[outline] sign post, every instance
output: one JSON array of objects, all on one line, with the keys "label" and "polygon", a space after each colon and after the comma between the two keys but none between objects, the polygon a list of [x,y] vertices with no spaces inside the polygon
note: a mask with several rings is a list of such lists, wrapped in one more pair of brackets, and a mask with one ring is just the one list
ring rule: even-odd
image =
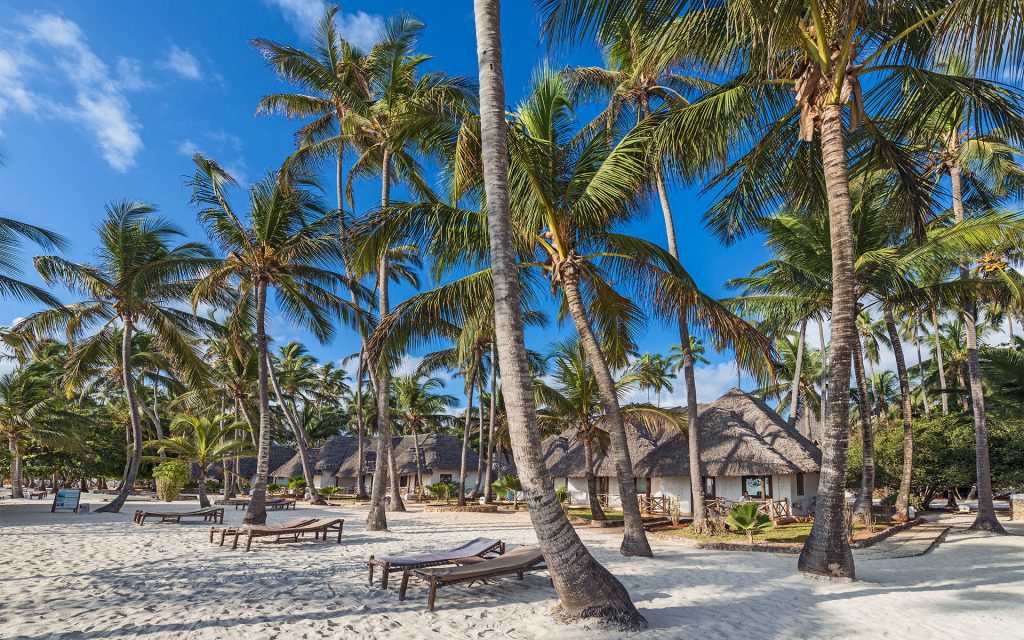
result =
[{"label": "sign post", "polygon": [[51,513],[55,512],[59,509],[68,510],[78,513],[80,504],[81,491],[76,489],[59,489],[55,494],[53,503],[51,507]]}]

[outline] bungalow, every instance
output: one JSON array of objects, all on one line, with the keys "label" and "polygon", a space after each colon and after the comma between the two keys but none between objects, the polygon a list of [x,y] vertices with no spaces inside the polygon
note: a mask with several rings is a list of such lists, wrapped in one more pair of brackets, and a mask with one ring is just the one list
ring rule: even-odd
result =
[{"label": "bungalow", "polygon": [[[701,471],[706,499],[720,501],[756,500],[769,502],[794,515],[803,515],[812,511],[817,489],[821,457],[819,449],[807,438],[758,398],[734,388],[712,404],[699,406],[701,434]],[[651,510],[664,510],[666,500],[677,500],[681,514],[693,513],[687,440],[683,431],[670,427],[649,427],[635,423],[628,431],[629,445],[640,500],[651,506]],[[545,461],[557,487],[566,487],[574,503],[588,501],[583,446],[572,429],[543,441]],[[621,504],[614,466],[608,451],[595,454],[594,472],[597,482],[597,493],[602,501],[613,506]]]},{"label": "bungalow", "polygon": [[[418,447],[412,436],[401,436],[392,438],[392,447],[401,487],[411,490],[417,483],[417,474],[421,474],[423,484],[428,485],[446,481],[459,482],[461,462],[461,438],[452,435],[431,433],[418,436]],[[361,466],[359,460],[357,438],[350,436],[332,436],[318,450],[314,467],[314,481],[319,489],[331,485],[351,491],[357,484],[357,475],[362,467],[368,487],[377,464],[375,438],[369,436],[363,440],[364,454]],[[472,486],[476,483],[477,454],[470,449],[467,453],[467,485]],[[297,457],[274,472],[274,477],[297,470],[301,475],[301,465]],[[417,447],[419,451],[419,465],[415,464]]]},{"label": "bungalow", "polygon": [[[291,459],[298,460],[296,449],[290,446],[282,445],[270,445],[269,467],[272,471],[279,468]],[[238,470],[238,475],[245,479],[248,484],[255,478],[257,462],[256,456],[246,456],[239,459]],[[223,481],[223,470],[221,460],[208,464],[207,471],[207,477],[214,480]],[[226,467],[230,472],[235,473],[235,458],[228,458]],[[198,465],[192,464],[192,473],[194,478],[198,478]],[[301,464],[299,473],[301,476]]]}]

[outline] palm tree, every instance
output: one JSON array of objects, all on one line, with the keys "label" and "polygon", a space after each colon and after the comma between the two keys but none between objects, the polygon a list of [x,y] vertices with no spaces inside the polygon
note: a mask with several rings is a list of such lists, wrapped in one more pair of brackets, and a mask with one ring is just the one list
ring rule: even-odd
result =
[{"label": "palm tree", "polygon": [[301,179],[286,169],[277,174],[268,176],[248,189],[249,210],[241,219],[229,201],[227,188],[235,185],[236,181],[213,160],[197,154],[192,200],[200,207],[199,218],[209,234],[226,256],[195,288],[192,297],[193,307],[203,301],[218,301],[234,288],[237,297],[228,324],[240,326],[250,314],[254,314],[259,415],[257,469],[250,502],[243,520],[247,524],[263,524],[266,520],[265,501],[271,439],[268,338],[266,330],[268,288],[274,290],[280,311],[286,318],[307,328],[321,341],[329,340],[334,334],[333,315],[352,325],[362,321],[359,309],[338,298],[334,291],[337,286],[351,285],[347,278],[325,267],[338,258],[337,237],[328,231],[332,222]]},{"label": "palm tree", "polygon": [[673,387],[670,381],[672,365],[670,361],[660,354],[645,353],[635,362],[636,375],[638,379],[638,388],[647,390],[648,396],[647,403],[650,404],[650,392],[655,390],[657,405],[660,406],[662,391],[673,392]]},{"label": "palm tree", "polygon": [[[584,449],[586,478],[591,512],[594,520],[604,520],[605,516],[597,497],[597,488],[594,466],[596,454],[607,449],[608,436],[605,426],[607,418],[594,374],[579,340],[568,340],[555,344],[551,357],[553,366],[552,384],[538,380],[535,387],[536,399],[541,408],[538,412],[538,425],[552,433],[559,434],[570,428],[575,429]],[[685,416],[679,412],[652,406],[648,404],[622,405],[622,416],[634,423],[642,423],[648,426],[656,423],[682,429],[685,425]],[[620,401],[644,382],[643,366],[639,361],[615,382]]]},{"label": "palm tree", "polygon": [[64,250],[68,242],[60,235],[37,226],[0,216],[0,298],[9,297],[24,301],[33,301],[54,307],[59,306],[59,302],[52,294],[41,288],[17,279],[21,272],[17,259],[19,238],[27,240],[46,250]]},{"label": "palm tree", "polygon": [[326,504],[316,490],[314,479],[314,470],[307,440],[305,424],[297,408],[296,399],[306,387],[310,386],[315,375],[313,368],[317,360],[307,354],[304,346],[295,341],[281,347],[281,358],[280,363],[284,380],[283,385],[279,380],[279,376],[272,356],[268,353],[267,367],[269,380],[279,406],[292,431],[298,451],[306,485],[306,494],[311,504]]},{"label": "palm tree", "polygon": [[[195,280],[215,264],[208,249],[198,243],[188,242],[172,247],[169,242],[185,234],[170,222],[152,215],[154,208],[145,203],[125,201],[107,206],[105,219],[98,228],[100,243],[95,264],[74,263],[57,256],[37,256],[34,264],[48,285],[60,284],[87,297],[84,301],[30,315],[18,328],[46,335],[64,329],[70,344],[74,343],[65,374],[66,386],[72,384],[102,356],[116,331],[120,330],[123,391],[127,400],[133,445],[124,482],[118,495],[98,511],[118,512],[127,499],[137,477],[142,454],[142,431],[132,353],[133,338],[137,329],[148,329],[171,362],[189,380],[198,381],[206,369],[191,340],[196,330],[205,324],[197,318],[173,307],[187,298]],[[89,337],[78,340],[98,324],[98,329]]]},{"label": "palm tree", "polygon": [[439,432],[452,421],[446,410],[457,401],[453,395],[441,393],[445,385],[442,379],[429,375],[423,371],[417,372],[396,378],[393,383],[395,395],[394,409],[400,422],[414,438],[414,453],[416,460],[416,479],[420,492],[424,486],[420,453],[420,433]]},{"label": "palm tree", "polygon": [[533,397],[533,388],[524,338],[519,277],[509,201],[508,156],[499,0],[473,0],[480,81],[480,123],[482,168],[488,224],[496,339],[508,425],[522,487],[530,506],[530,515],[565,616],[569,618],[598,617],[632,629],[646,628],[647,622],[636,609],[623,585],[593,558],[571,526],[554,493],[553,486],[540,454],[540,440]]},{"label": "palm tree", "polygon": [[162,453],[170,453],[187,463],[195,463],[198,467],[198,489],[200,506],[204,508],[211,506],[206,491],[207,467],[220,458],[237,455],[252,454],[251,444],[244,440],[228,439],[241,425],[233,422],[223,426],[220,421],[206,417],[180,416],[171,423],[171,432],[176,434],[165,438],[148,441],[144,445],[155,448]]}]

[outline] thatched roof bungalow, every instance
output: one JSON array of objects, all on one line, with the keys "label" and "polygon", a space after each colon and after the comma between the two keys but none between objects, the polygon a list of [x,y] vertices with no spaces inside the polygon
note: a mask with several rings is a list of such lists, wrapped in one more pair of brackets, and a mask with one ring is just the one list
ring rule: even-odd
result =
[{"label": "thatched roof bungalow", "polygon": [[[805,513],[814,501],[821,458],[818,447],[758,398],[734,388],[716,401],[699,407],[701,431],[701,469],[707,497],[739,500],[747,498],[785,500],[794,513]],[[675,427],[652,427],[636,424],[627,429],[630,452],[639,492],[648,497],[670,497],[679,501],[682,513],[691,511],[690,469],[686,434]],[[566,487],[575,500],[585,501],[587,497],[583,446],[572,429],[544,441],[543,448],[546,463],[557,484]],[[618,494],[613,461],[608,452],[597,452],[594,468],[598,493],[614,504]]]}]

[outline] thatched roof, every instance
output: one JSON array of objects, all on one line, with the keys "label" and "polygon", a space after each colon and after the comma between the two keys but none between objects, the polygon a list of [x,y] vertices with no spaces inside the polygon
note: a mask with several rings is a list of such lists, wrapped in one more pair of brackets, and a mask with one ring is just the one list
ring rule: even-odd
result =
[{"label": "thatched roof", "polygon": [[[297,450],[295,455],[283,464],[271,470],[269,477],[274,478],[282,477],[287,478],[304,475],[300,454]],[[319,449],[309,449],[307,452],[311,460],[316,460],[319,452]]]},{"label": "thatched roof", "polygon": [[[269,459],[269,469],[275,470],[297,455],[296,449],[290,446],[280,445],[271,445]],[[255,475],[257,463],[255,455],[240,458],[239,475],[247,479],[251,478]],[[208,465],[208,477],[218,480],[223,480],[220,461]],[[234,470],[234,459],[229,457],[227,465],[229,470]]]},{"label": "thatched roof", "polygon": [[[461,437],[445,434],[420,434],[419,439],[419,446],[422,459],[420,467],[425,474],[436,470],[459,470],[461,463]],[[345,477],[355,477],[359,468],[357,439],[350,436],[333,436],[326,441],[320,451],[315,467],[318,472]],[[392,444],[399,475],[410,475],[416,473],[416,463],[413,436],[392,437]],[[376,452],[376,438],[368,437],[363,439],[364,453]],[[467,456],[467,468],[475,470],[477,463],[477,455],[470,449]]]},{"label": "thatched roof", "polygon": [[[797,472],[817,472],[820,467],[820,452],[814,444],[786,422],[760,399],[737,389],[733,389],[713,403],[698,407],[701,429],[701,457],[702,475],[718,476],[729,475],[782,474]],[[687,440],[682,431],[673,427],[649,427],[635,423],[626,430],[635,474],[640,477],[688,476],[689,468]],[[584,477],[584,447],[572,429],[544,441],[542,450],[546,464],[554,477]],[[595,456],[595,474],[599,476],[616,476],[614,465],[609,452],[596,451]]]}]

